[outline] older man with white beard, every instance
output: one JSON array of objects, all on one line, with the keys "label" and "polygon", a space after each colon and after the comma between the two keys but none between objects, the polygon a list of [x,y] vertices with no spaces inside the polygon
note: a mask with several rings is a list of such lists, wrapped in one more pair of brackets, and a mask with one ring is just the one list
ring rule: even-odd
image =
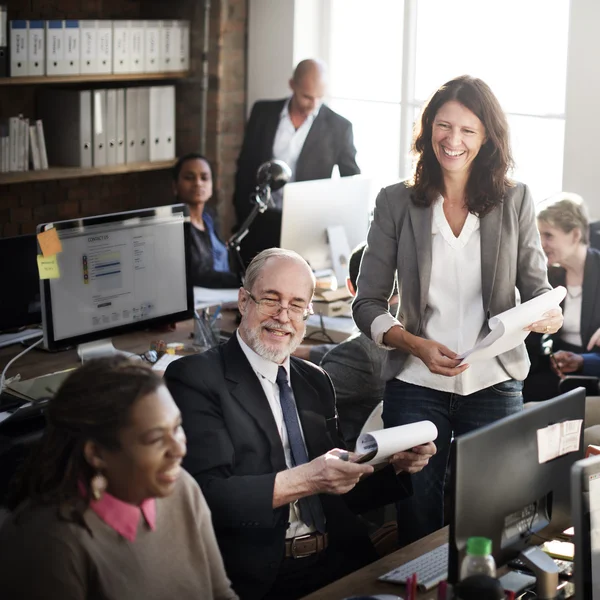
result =
[{"label": "older man with white beard", "polygon": [[367,534],[355,514],[411,494],[410,475],[422,469],[436,450],[432,443],[393,456],[386,467],[373,474],[373,467],[349,461],[338,432],[334,390],[326,373],[319,367],[290,355],[305,335],[305,321],[310,313],[315,281],[307,262],[294,252],[276,248],[260,252],[248,267],[244,287],[239,290],[238,304],[242,319],[237,333],[225,344],[200,355],[181,359],[171,364],[165,374],[167,384],[181,412],[189,450],[183,465],[199,482],[210,507],[220,549],[232,584],[241,599],[297,599],[377,558]]}]

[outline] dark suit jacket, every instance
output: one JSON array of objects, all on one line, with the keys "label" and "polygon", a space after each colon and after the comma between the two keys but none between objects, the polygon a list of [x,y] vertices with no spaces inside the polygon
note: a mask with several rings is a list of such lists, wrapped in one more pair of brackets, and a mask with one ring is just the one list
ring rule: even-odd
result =
[{"label": "dark suit jacket", "polygon": [[[585,349],[591,337],[600,327],[600,251],[589,247],[586,257],[582,288],[582,303],[580,329],[583,351]],[[549,268],[548,277],[552,287],[566,286],[566,272],[562,267],[554,266]],[[560,349],[560,330],[553,337],[555,341],[554,350]],[[564,308],[564,301],[562,307]]]},{"label": "dark suit jacket", "polygon": [[[286,469],[284,453],[273,415],[260,383],[234,335],[227,343],[196,356],[183,358],[171,364],[165,374],[167,384],[182,413],[189,449],[183,464],[199,483],[211,509],[214,526],[226,569],[236,591],[244,599],[261,598],[271,587],[284,556],[284,543],[289,514],[288,506],[272,509],[274,481],[277,473]],[[331,544],[355,555],[357,568],[376,557],[366,532],[355,515],[378,505],[384,505],[411,492],[410,479],[406,476],[396,477],[391,467],[386,467],[360,483],[345,496],[321,495]],[[338,434],[334,394],[330,379],[322,369],[303,360],[291,358],[291,381],[310,460],[343,443]]]},{"label": "dark suit jacket", "polygon": [[[341,176],[360,174],[360,170],[355,160],[356,151],[353,140],[352,123],[323,104],[311,127],[297,162],[295,181],[303,181],[329,178],[335,165],[339,166]],[[282,110],[287,99],[258,101],[254,105],[246,129],[242,147],[237,163],[234,198],[234,204],[239,224],[248,215],[252,207],[249,198],[256,185],[256,173],[261,164],[273,158],[273,145]]]}]

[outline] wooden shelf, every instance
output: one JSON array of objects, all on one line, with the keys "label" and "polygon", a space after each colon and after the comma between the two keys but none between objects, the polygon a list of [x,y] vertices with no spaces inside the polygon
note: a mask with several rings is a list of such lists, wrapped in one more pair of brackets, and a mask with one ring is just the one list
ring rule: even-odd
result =
[{"label": "wooden shelf", "polygon": [[131,81],[141,81],[164,80],[182,79],[189,76],[189,71],[173,71],[171,72],[150,73],[104,74],[65,75],[51,76],[33,76],[0,78],[0,86],[16,86],[46,84],[96,82]]},{"label": "wooden shelf", "polygon": [[175,160],[146,162],[86,168],[70,167],[55,167],[45,170],[7,173],[0,173],[0,185],[67,179],[107,175],[131,173],[169,169],[175,164]]}]

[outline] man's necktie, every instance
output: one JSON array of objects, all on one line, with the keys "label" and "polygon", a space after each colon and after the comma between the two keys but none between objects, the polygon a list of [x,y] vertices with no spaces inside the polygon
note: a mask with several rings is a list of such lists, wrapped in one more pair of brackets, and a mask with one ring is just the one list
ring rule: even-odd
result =
[{"label": "man's necktie", "polygon": [[[276,379],[280,393],[280,401],[284,422],[287,431],[294,467],[309,462],[300,427],[293,392],[289,384],[285,368],[280,365]],[[309,526],[314,526],[320,533],[325,533],[325,519],[320,499],[314,495],[299,499],[298,504],[302,521]]]}]

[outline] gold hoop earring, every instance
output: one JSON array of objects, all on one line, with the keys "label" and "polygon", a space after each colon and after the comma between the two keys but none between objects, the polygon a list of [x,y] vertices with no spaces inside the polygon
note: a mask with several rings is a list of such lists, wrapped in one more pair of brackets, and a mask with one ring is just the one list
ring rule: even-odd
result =
[{"label": "gold hoop earring", "polygon": [[107,488],[108,482],[105,476],[101,472],[97,472],[92,478],[90,484],[93,498],[97,501],[101,499],[104,492]]}]

